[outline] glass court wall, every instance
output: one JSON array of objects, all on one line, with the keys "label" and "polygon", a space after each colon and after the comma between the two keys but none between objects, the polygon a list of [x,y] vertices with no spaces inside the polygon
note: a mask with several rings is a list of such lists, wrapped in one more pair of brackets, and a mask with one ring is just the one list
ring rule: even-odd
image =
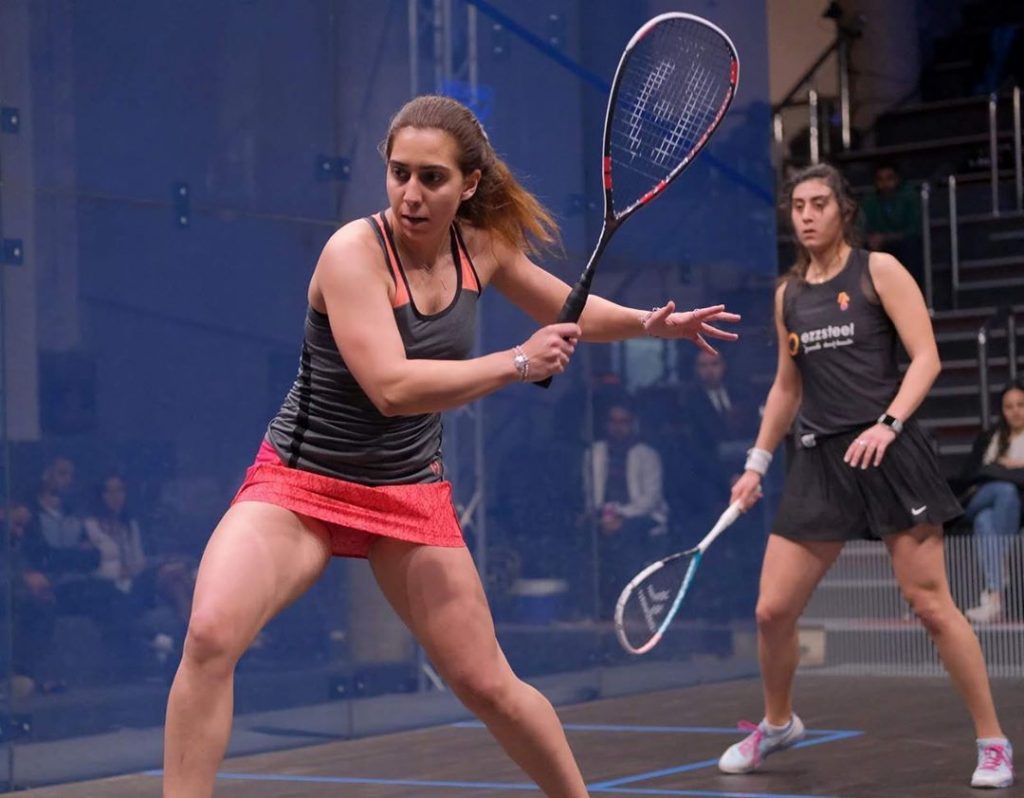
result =
[{"label": "glass court wall", "polygon": [[[643,309],[673,298],[683,309],[722,301],[743,314],[742,344],[722,346],[726,380],[738,405],[733,421],[715,434],[694,409],[698,388],[720,366],[699,361],[693,346],[643,339],[615,346],[582,345],[568,373],[547,391],[517,385],[446,417],[446,459],[468,543],[481,571],[506,653],[516,669],[559,703],[754,672],[752,608],[765,516],[750,513],[709,554],[687,618],[654,653],[638,660],[620,651],[609,626],[608,594],[624,579],[623,568],[695,542],[726,503],[729,479],[750,440],[774,364],[769,317],[776,268],[764,8],[741,0],[679,2],[399,0],[369,4],[331,0],[124,3],[107,0],[0,0],[0,411],[4,562],[0,784],[29,786],[158,767],[166,692],[180,654],[194,570],[210,533],[229,502],[297,371],[307,282],[322,246],[339,224],[385,207],[384,168],[376,148],[394,111],[415,93],[444,92],[473,105],[497,150],[560,220],[564,243],[541,262],[568,282],[574,280],[600,230],[599,145],[607,88],[625,40],[650,15],[676,9],[707,16],[731,34],[743,59],[739,95],[722,128],[686,176],[618,233],[602,264],[596,292]],[[268,626],[238,667],[234,754],[443,722],[466,715],[380,596],[364,561],[335,561],[311,592]],[[584,455],[594,442],[619,434],[651,448],[661,464],[665,505],[658,535],[614,541],[585,494]],[[478,351],[508,350],[536,327],[491,288],[483,298]],[[112,575],[94,534],[113,525],[136,530],[145,556],[131,579]]]}]

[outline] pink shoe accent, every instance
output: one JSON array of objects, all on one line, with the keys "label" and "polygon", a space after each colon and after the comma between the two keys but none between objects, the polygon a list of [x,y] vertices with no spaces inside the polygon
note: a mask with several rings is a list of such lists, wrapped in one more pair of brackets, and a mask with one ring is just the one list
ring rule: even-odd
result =
[{"label": "pink shoe accent", "polygon": [[992,744],[984,747],[981,754],[981,760],[977,769],[981,771],[993,771],[998,770],[1004,763],[1012,772],[1013,766],[1011,761],[1004,746],[996,744]]},{"label": "pink shoe accent", "polygon": [[764,729],[758,724],[754,724],[745,720],[738,723],[738,729],[751,733],[740,744],[740,751],[746,756],[751,757],[754,768],[758,767],[761,761],[761,748],[760,744],[764,736]]}]

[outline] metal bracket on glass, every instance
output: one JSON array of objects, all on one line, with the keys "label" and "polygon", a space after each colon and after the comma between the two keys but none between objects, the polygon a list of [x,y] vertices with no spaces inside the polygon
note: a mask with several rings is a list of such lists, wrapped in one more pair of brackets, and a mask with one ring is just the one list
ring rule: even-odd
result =
[{"label": "metal bracket on glass", "polygon": [[188,184],[183,182],[178,182],[173,185],[172,191],[175,219],[177,226],[185,228],[190,226],[191,218],[191,211],[190,188]]},{"label": "metal bracket on glass", "polygon": [[3,239],[0,243],[0,264],[14,266],[23,264],[24,260],[24,247],[22,239]]},{"label": "metal bracket on glass", "polygon": [[5,133],[16,134],[20,133],[21,116],[18,107],[11,107],[5,106],[0,108],[0,130]]},{"label": "metal bracket on glass", "polygon": [[346,181],[350,178],[351,172],[351,163],[348,158],[319,155],[316,160],[316,175],[318,180],[325,181],[337,181],[342,180]]},{"label": "metal bracket on glass", "polygon": [[31,736],[32,730],[32,719],[30,714],[13,714],[5,713],[0,716],[0,743],[7,743],[16,740],[26,739]]}]

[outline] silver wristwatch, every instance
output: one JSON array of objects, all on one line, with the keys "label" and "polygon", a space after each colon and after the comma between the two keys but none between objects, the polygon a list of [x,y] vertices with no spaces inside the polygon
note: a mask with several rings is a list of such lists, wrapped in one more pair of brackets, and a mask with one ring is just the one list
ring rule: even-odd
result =
[{"label": "silver wristwatch", "polygon": [[901,433],[903,429],[903,423],[897,418],[888,414],[883,413],[878,419],[876,423],[889,427],[897,434]]}]

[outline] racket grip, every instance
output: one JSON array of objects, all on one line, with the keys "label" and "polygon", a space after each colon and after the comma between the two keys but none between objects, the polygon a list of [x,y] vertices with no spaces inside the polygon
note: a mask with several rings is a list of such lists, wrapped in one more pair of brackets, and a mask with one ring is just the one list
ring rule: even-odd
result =
[{"label": "racket grip", "polygon": [[[589,279],[585,284],[582,280],[575,285],[565,301],[555,323],[576,322],[581,316],[589,295]],[[533,383],[535,386],[546,389],[551,385],[552,377],[550,376],[542,380]]]}]

